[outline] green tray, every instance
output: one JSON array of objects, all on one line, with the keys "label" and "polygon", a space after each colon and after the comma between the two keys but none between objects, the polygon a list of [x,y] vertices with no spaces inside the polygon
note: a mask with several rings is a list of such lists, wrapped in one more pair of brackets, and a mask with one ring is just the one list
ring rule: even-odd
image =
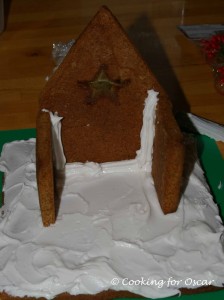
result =
[{"label": "green tray", "polygon": [[[205,173],[208,182],[215,200],[220,208],[220,215],[224,221],[224,161],[220,153],[215,141],[207,136],[197,135],[199,157]],[[4,144],[16,140],[25,140],[31,138],[36,137],[36,133],[35,129],[26,129],[22,130],[0,131],[0,153]],[[181,297],[177,296],[165,298],[163,299],[175,299],[180,298],[184,300],[209,300],[212,298],[213,300],[224,299],[224,290],[219,290],[219,291],[204,293],[189,295],[182,295]],[[0,171],[0,191],[2,191],[2,174]],[[127,300],[130,298],[121,298]],[[143,298],[141,298],[134,298],[139,300]],[[0,199],[0,206],[1,204],[1,198]],[[133,300],[133,298],[129,299]]]}]

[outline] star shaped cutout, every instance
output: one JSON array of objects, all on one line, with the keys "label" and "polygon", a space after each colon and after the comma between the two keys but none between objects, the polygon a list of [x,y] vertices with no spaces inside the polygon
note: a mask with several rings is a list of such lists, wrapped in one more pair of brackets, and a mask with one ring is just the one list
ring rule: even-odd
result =
[{"label": "star shaped cutout", "polygon": [[106,66],[102,65],[100,68],[94,79],[90,81],[78,81],[78,84],[84,88],[88,89],[89,90],[89,94],[86,99],[86,103],[88,104],[92,104],[93,103],[101,97],[106,97],[115,102],[117,102],[117,93],[119,89],[126,85],[131,81],[129,80],[121,80],[119,79],[115,80],[111,80],[108,76],[106,70]]}]

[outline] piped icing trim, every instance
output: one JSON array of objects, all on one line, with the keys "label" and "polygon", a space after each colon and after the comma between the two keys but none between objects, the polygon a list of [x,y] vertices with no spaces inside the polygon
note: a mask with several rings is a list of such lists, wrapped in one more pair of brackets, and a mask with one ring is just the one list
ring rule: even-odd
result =
[{"label": "piped icing trim", "polygon": [[57,112],[53,113],[46,109],[41,110],[44,112],[48,112],[50,115],[51,122],[52,126],[52,137],[53,145],[54,161],[54,165],[57,171],[62,170],[65,168],[66,160],[64,153],[61,137],[61,120],[64,118],[57,115],[59,114]]}]

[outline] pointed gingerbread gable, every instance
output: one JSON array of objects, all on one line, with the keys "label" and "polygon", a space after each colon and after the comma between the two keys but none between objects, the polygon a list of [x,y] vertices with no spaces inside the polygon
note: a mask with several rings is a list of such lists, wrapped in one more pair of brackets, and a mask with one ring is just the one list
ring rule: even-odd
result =
[{"label": "pointed gingerbread gable", "polygon": [[[153,89],[159,93],[159,100],[157,104],[155,134],[153,149],[152,173],[159,200],[164,213],[169,213],[176,210],[179,202],[184,152],[181,133],[172,114],[171,105],[165,93],[150,70],[137,51],[116,19],[107,8],[102,7],[77,40],[62,63],[43,89],[40,100],[40,110],[45,109],[56,112],[63,117],[62,126],[62,141],[67,162],[84,162],[88,161],[101,162],[117,161],[135,158],[136,152],[140,147],[140,136],[143,120],[143,109],[148,90]],[[37,124],[38,137],[37,142],[37,172],[39,195],[43,222],[45,226],[55,222],[55,209],[50,205],[45,205],[49,198],[51,205],[54,194],[53,184],[47,186],[47,192],[44,197],[44,190],[47,184],[42,184],[42,177],[46,178],[46,165],[50,166],[47,146],[43,149],[42,145],[47,145],[47,140],[51,138],[51,132],[42,134],[41,118],[45,118],[40,111]],[[52,182],[52,170],[49,175],[49,182]]]},{"label": "pointed gingerbread gable", "polygon": [[[140,133],[142,125],[142,114],[145,100],[147,96],[147,90],[151,88],[158,90],[157,82],[115,18],[107,8],[102,7],[77,40],[59,68],[48,82],[41,95],[41,108],[57,111],[63,118],[62,138],[66,157],[68,162],[78,161],[83,162],[87,161],[101,162],[114,161],[134,158],[140,146]],[[108,92],[109,86],[104,93],[97,93],[91,84],[97,77],[103,68],[111,84],[112,92]],[[96,94],[96,99],[90,99]]]}]

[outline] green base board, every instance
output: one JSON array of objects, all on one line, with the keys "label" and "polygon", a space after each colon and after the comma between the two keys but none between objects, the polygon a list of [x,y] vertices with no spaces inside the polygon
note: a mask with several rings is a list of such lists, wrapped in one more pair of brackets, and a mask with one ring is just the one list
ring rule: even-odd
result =
[{"label": "green base board", "polygon": [[224,220],[224,160],[216,144],[215,140],[203,135],[197,135],[198,147],[198,152],[201,163],[203,168],[212,193],[215,200],[219,207],[222,220]]}]

